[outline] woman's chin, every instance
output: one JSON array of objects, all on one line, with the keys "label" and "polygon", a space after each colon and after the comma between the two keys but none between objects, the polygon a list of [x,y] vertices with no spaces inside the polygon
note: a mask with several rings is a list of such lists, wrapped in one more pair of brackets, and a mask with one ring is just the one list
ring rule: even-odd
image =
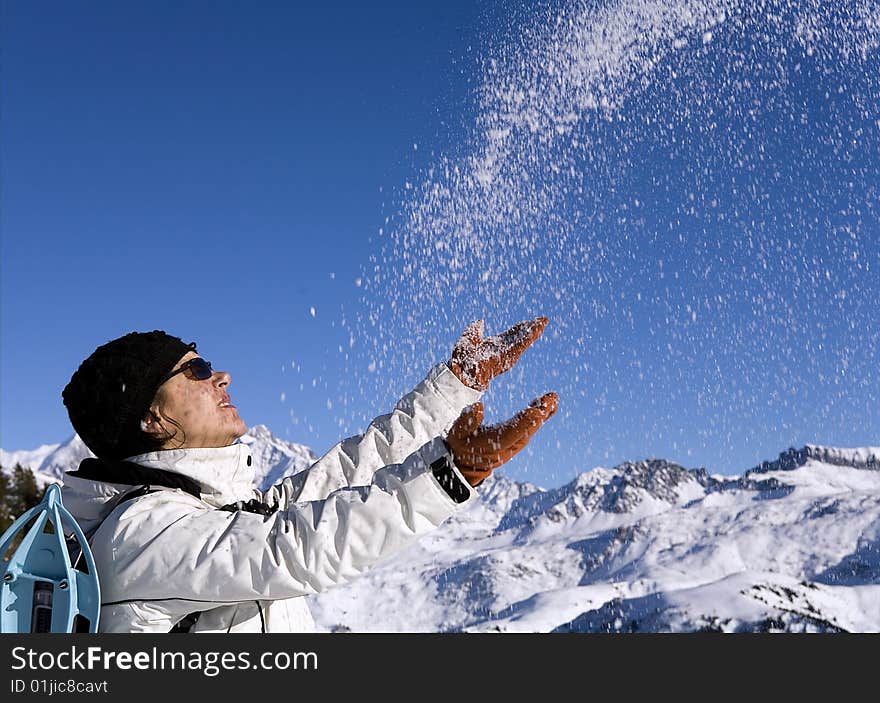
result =
[{"label": "woman's chin", "polygon": [[246,423],[239,419],[231,433],[228,443],[230,445],[246,434],[248,430]]}]

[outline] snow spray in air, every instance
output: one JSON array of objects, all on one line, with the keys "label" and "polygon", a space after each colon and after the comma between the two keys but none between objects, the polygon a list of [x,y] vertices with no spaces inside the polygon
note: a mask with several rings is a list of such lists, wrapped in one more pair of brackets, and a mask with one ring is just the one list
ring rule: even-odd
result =
[{"label": "snow spray in air", "polygon": [[441,155],[399,195],[380,237],[379,250],[363,271],[361,306],[347,315],[353,343],[340,396],[390,401],[448,349],[469,321],[484,318],[489,334],[537,314],[551,318],[546,335],[487,396],[488,422],[509,414],[546,389],[560,392],[560,411],[515,466],[516,477],[552,485],[595,465],[655,455],[721,472],[741,472],[771,448],[803,439],[833,443],[839,428],[877,428],[877,414],[861,391],[880,382],[871,351],[879,342],[877,267],[880,105],[878,54],[880,14],[876,0],[830,3],[813,0],[625,0],[558,4],[534,10],[483,58],[476,119],[450,154]]}]

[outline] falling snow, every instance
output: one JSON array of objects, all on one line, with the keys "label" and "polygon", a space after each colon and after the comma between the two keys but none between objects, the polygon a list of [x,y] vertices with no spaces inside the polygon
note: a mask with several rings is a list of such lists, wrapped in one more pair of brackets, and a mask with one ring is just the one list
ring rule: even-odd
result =
[{"label": "falling snow", "polygon": [[[876,439],[878,375],[880,194],[880,6],[877,2],[632,0],[535,11],[526,23],[512,27],[484,58],[476,119],[455,153],[439,154],[425,171],[400,186],[379,240],[379,248],[355,284],[362,289],[361,307],[344,324],[359,341],[340,397],[389,398],[446,354],[467,322],[485,318],[488,334],[539,314],[551,319],[546,333],[516,368],[492,388],[488,412],[509,413],[546,389],[560,392],[560,412],[542,433],[546,446],[561,445],[548,467],[538,454],[528,461],[543,482],[560,481],[586,465],[656,455],[737,471],[780,446],[812,442],[866,444]],[[365,418],[350,418],[352,430]]]}]

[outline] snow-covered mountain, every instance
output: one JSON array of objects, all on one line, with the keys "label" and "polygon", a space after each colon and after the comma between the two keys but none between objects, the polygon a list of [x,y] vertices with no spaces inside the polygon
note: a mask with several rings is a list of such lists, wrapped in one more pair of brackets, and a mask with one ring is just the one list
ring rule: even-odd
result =
[{"label": "snow-covered mountain", "polygon": [[262,490],[266,490],[283,479],[311,466],[318,458],[311,449],[301,444],[291,443],[275,437],[265,425],[255,425],[249,429],[248,434],[242,437],[241,441],[249,445],[256,470],[255,484]]},{"label": "snow-covered mountain", "polygon": [[33,450],[24,450],[9,452],[0,449],[0,464],[6,472],[10,471],[17,463],[32,470],[39,484],[43,485],[49,482],[60,482],[64,472],[74,470],[83,458],[94,456],[78,436],[75,434],[65,442],[57,444],[45,445]]},{"label": "snow-covered mountain", "polygon": [[[880,632],[880,447],[845,449],[810,445],[786,451],[737,477],[720,476],[657,459],[591,470],[558,488],[548,489],[514,481],[498,471],[479,488],[481,500],[409,549],[351,583],[308,599],[321,630],[433,632],[440,631],[540,632],[723,631],[843,631]],[[255,426],[243,440],[250,445],[260,471],[258,482],[263,488],[310,465],[316,457],[307,447],[278,440],[263,426]],[[18,460],[54,480],[88,453],[76,437],[62,445],[47,445],[31,452],[0,453],[4,469]]]},{"label": "snow-covered mountain", "polygon": [[[249,445],[256,469],[256,485],[262,489],[272,486],[285,476],[293,474],[311,465],[317,458],[311,450],[304,445],[287,442],[273,436],[265,425],[254,425],[240,440]],[[78,436],[74,436],[62,444],[44,445],[34,450],[8,452],[0,449],[0,463],[5,471],[9,471],[18,463],[33,470],[39,483],[62,482],[64,472],[75,470],[83,458],[94,456]]]},{"label": "snow-covered mountain", "polygon": [[846,449],[811,446],[789,450],[736,478],[712,476],[702,469],[690,470],[660,459],[586,471],[567,485],[547,491],[518,484],[496,473],[480,491],[493,497],[454,519],[406,552],[350,584],[311,599],[316,618],[328,630],[381,631],[618,632],[671,631],[880,631],[880,448]]}]

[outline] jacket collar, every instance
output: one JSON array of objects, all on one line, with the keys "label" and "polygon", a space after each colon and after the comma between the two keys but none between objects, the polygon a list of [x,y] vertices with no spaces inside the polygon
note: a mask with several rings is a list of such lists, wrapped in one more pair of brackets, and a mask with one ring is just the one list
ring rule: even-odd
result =
[{"label": "jacket collar", "polygon": [[248,446],[242,443],[237,443],[226,447],[216,448],[193,448],[155,451],[127,458],[126,461],[148,468],[178,473],[191,479],[198,485],[201,499],[216,508],[239,501],[246,501],[255,497],[254,484],[255,473]]}]

